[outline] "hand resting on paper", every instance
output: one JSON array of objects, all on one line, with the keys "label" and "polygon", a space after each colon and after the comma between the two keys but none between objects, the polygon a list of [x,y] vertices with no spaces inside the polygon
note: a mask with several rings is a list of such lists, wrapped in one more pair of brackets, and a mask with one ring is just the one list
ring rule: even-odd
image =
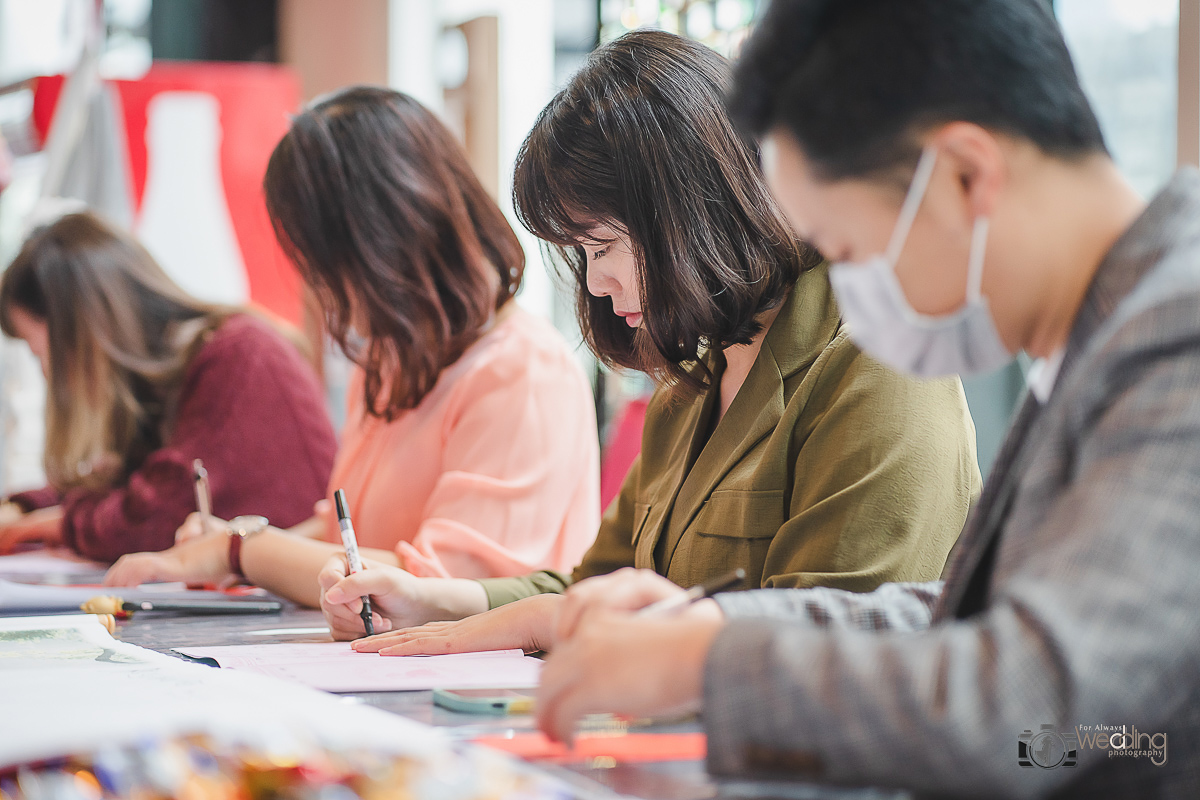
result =
[{"label": "hand resting on paper", "polygon": [[[584,614],[602,610],[635,611],[654,602],[684,593],[683,589],[652,571],[624,568],[614,573],[585,580],[571,587],[565,595],[545,594],[526,598],[456,622],[431,622],[424,625],[396,630],[361,639],[354,643],[354,649],[363,652],[378,652],[384,655],[421,655],[519,648],[528,653],[553,650],[556,641],[570,637]],[[719,621],[723,616],[715,603],[708,601],[697,612]]]},{"label": "hand resting on paper", "polygon": [[227,525],[224,521],[213,519],[208,533],[199,533],[199,514],[193,513],[184,525],[196,524],[197,533],[185,537],[182,542],[164,551],[135,553],[124,555],[111,567],[105,577],[104,584],[111,586],[136,586],[144,583],[181,581],[191,584],[208,584],[229,585],[237,580],[231,572],[228,561],[228,536],[225,531]]},{"label": "hand resting on paper", "polygon": [[61,506],[54,506],[23,513],[15,504],[5,503],[0,508],[0,555],[7,554],[23,544],[39,544],[46,547],[60,546],[63,542],[62,534],[63,512]]},{"label": "hand resting on paper", "polygon": [[458,621],[438,621],[379,634],[354,641],[353,648],[360,652],[378,652],[384,656],[427,655],[513,649],[519,648],[528,654],[552,649],[555,625],[564,597],[556,594],[544,594],[522,599]]},{"label": "hand resting on paper", "polygon": [[475,580],[447,578],[419,578],[400,568],[365,559],[363,571],[349,576],[344,556],[335,556],[329,560],[319,574],[320,604],[335,640],[348,640],[362,637],[365,632],[360,614],[362,596],[370,595],[373,612],[377,612],[379,620],[373,622],[376,631],[383,632],[441,620],[455,620],[486,611],[488,607],[487,596],[482,586]]}]

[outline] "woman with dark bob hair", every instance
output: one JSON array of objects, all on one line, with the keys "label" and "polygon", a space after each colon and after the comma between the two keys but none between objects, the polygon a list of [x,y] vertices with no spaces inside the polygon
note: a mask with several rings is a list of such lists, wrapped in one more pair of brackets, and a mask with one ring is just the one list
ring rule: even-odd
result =
[{"label": "woman with dark bob hair", "polygon": [[322,573],[325,615],[340,636],[362,635],[355,597],[371,593],[385,630],[479,614],[472,619],[386,633],[355,644],[357,648],[397,654],[506,647],[550,649],[562,591],[575,582],[624,567],[647,567],[686,587],[742,567],[749,587],[827,586],[866,592],[886,581],[936,580],[980,483],[972,425],[958,379],[924,382],[902,378],[859,352],[841,322],[820,257],[793,237],[764,185],[753,148],[735,130],[724,109],[727,62],[703,46],[666,33],[639,30],[602,47],[542,113],[517,159],[514,193],[521,218],[567,266],[577,289],[579,312],[588,343],[605,362],[645,370],[662,383],[647,412],[641,455],[605,516],[594,545],[570,574],[544,571],[513,578],[431,584],[396,570],[370,570],[344,578],[344,565],[332,561]]},{"label": "woman with dark bob hair", "polygon": [[[594,538],[599,517],[598,448],[593,401],[586,377],[565,341],[550,324],[520,309],[514,299],[523,274],[524,254],[505,217],[471,170],[464,150],[434,115],[407,96],[386,89],[352,88],[317,101],[296,117],[271,157],[265,180],[267,206],[279,240],[322,305],[330,332],[357,366],[350,390],[348,417],[328,490],[345,489],[360,544],[371,558],[435,580],[513,576],[539,569],[565,569],[576,563]],[[343,552],[336,522],[326,507],[317,542],[259,525],[201,536],[167,553],[131,556],[111,570],[109,582],[126,584],[155,579],[219,580],[237,575],[302,603],[318,604],[317,574],[331,555]],[[181,534],[201,533],[194,518]]]},{"label": "woman with dark bob hair", "polygon": [[[289,526],[308,518],[328,479],[336,445],[319,382],[299,351],[267,320],[245,310],[204,303],[181,290],[136,240],[89,213],[72,213],[32,232],[0,281],[0,326],[7,335],[25,339],[40,362],[47,381],[44,462],[49,488],[12,495],[1,511],[7,523],[0,527],[0,552],[26,540],[65,545],[88,558],[110,562],[129,552],[171,548],[177,528],[195,508],[193,461],[200,457],[210,473],[212,510],[229,517],[260,510]],[[287,466],[277,471],[261,468],[265,463]]]}]

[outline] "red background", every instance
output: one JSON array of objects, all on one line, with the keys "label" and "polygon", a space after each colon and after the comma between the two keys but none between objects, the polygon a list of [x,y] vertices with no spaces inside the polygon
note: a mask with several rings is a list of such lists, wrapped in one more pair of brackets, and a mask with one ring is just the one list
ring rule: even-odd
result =
[{"label": "red background", "polygon": [[[222,138],[220,154],[221,177],[233,226],[241,249],[252,302],[298,325],[302,320],[300,278],[277,245],[265,208],[262,181],[270,154],[288,128],[288,118],[300,105],[300,88],[296,76],[287,68],[271,65],[192,62],[156,62],[144,78],[134,81],[114,80],[123,108],[135,215],[140,215],[147,170],[146,126],[148,105],[153,96],[164,91],[194,91],[212,94],[220,104]],[[44,142],[65,77],[61,76],[39,78],[35,92],[33,117],[36,129]]]}]

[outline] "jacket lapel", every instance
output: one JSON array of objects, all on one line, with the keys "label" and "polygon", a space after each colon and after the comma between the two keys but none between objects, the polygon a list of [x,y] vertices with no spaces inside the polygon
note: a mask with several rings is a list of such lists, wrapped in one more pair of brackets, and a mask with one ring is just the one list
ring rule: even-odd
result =
[{"label": "jacket lapel", "polygon": [[[671,511],[695,461],[705,445],[704,437],[712,411],[719,398],[714,390],[708,390],[701,396],[666,412],[682,416],[673,422],[684,435],[669,437],[675,441],[669,452],[658,452],[651,455],[662,477],[650,488],[653,504],[636,540],[636,561],[639,566],[653,565],[653,553],[671,518]],[[644,469],[650,454],[642,453]],[[720,365],[712,366],[715,375],[719,374]]]},{"label": "jacket lapel", "polygon": [[[709,439],[704,441],[705,429],[697,430],[694,440],[703,443],[691,467],[682,478],[666,529],[669,537],[661,569],[665,575],[680,539],[708,498],[734,466],[752,449],[775,431],[785,411],[784,380],[812,364],[838,332],[839,320],[829,287],[826,268],[822,266],[803,274],[793,287],[766,335],[759,353],[745,381]],[[712,413],[716,413],[720,388],[713,386]],[[705,414],[699,421],[702,428],[710,425],[711,414]]]},{"label": "jacket lapel", "polygon": [[[674,540],[669,549],[672,553],[680,533],[689,526],[707,499],[731,469],[753,447],[774,431],[783,413],[783,382],[774,358],[764,343],[755,363],[727,412],[700,451],[677,493],[669,526]],[[711,414],[701,420],[701,427],[709,426]],[[703,440],[703,430],[697,430],[698,439]],[[714,402],[712,413],[718,412]]]}]

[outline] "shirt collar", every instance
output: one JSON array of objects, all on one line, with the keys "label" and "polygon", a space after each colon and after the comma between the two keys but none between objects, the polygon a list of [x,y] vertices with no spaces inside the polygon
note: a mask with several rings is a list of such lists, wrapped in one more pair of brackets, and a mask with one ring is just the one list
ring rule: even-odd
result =
[{"label": "shirt collar", "polygon": [[1066,351],[1065,347],[1059,349],[1049,356],[1034,361],[1027,373],[1026,380],[1028,388],[1040,404],[1044,405],[1048,400],[1056,384],[1063,362]]}]

